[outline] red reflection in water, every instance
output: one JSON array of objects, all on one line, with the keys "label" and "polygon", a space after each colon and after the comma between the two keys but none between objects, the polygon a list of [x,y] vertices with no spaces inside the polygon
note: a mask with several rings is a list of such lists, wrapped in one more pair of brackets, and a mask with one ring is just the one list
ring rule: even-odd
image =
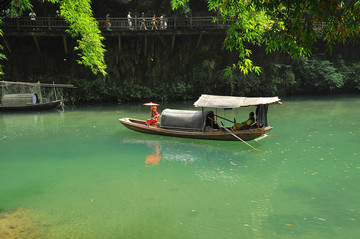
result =
[{"label": "red reflection in water", "polygon": [[147,143],[147,146],[152,148],[152,153],[146,156],[146,158],[145,163],[147,164],[146,167],[151,167],[158,166],[162,157],[160,154],[160,148],[159,144],[155,143]]}]

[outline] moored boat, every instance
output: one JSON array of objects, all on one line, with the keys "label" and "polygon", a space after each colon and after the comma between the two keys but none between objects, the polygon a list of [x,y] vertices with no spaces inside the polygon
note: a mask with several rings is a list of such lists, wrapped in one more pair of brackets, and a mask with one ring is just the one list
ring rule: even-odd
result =
[{"label": "moored boat", "polygon": [[49,110],[53,109],[62,108],[63,110],[64,101],[57,90],[57,88],[76,88],[72,85],[64,84],[50,84],[37,82],[37,83],[22,82],[18,82],[0,81],[0,88],[1,86],[0,97],[1,101],[0,106],[0,111],[34,111]]},{"label": "moored boat", "polygon": [[26,105],[20,104],[22,105],[1,105],[0,103],[0,111],[23,111],[42,110],[48,110],[60,108],[62,107],[64,101],[62,100],[57,100],[53,101],[44,103],[28,104]]},{"label": "moored boat", "polygon": [[[130,118],[122,118],[118,120],[126,127],[132,130],[143,133],[158,135],[209,140],[217,140],[234,141],[238,140],[249,141],[257,138],[268,133],[273,128],[267,124],[267,112],[269,104],[281,104],[279,97],[240,97],[226,96],[202,95],[194,104],[195,107],[202,107],[201,111],[166,109],[161,113],[161,123],[150,125],[146,125],[146,121]],[[216,110],[220,108],[227,109],[231,109],[250,106],[256,106],[256,121],[249,128],[238,130],[233,130],[219,123],[218,118],[223,119],[234,123],[234,122],[218,115]],[[213,111],[205,111],[204,108],[214,108],[216,113]]]}]

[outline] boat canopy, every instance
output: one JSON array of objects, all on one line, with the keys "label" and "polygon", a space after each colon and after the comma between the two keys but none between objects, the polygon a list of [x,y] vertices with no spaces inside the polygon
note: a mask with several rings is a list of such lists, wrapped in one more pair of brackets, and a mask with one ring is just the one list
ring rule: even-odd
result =
[{"label": "boat canopy", "polygon": [[210,125],[214,119],[214,115],[212,111],[206,111],[202,112],[202,111],[181,110],[171,109],[164,109],[161,114],[161,128],[173,129],[190,130],[201,131],[205,125]]},{"label": "boat canopy", "polygon": [[276,97],[242,97],[230,96],[226,96],[210,95],[204,94],[200,96],[200,97],[194,104],[195,107],[221,108],[235,108],[253,106],[271,104],[281,104],[280,98]]}]

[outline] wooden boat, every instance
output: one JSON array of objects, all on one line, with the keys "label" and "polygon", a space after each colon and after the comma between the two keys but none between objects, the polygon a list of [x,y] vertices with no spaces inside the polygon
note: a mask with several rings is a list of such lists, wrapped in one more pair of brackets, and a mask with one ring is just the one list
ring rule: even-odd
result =
[{"label": "wooden boat", "polygon": [[24,105],[12,105],[8,106],[0,105],[0,111],[33,111],[33,110],[37,111],[44,110],[48,110],[60,108],[62,107],[64,101],[62,100],[55,100],[57,101],[53,101],[45,103],[40,103]]},{"label": "wooden boat", "polygon": [[[130,129],[138,132],[158,135],[178,137],[187,138],[199,139],[214,140],[224,140],[231,141],[238,140],[231,134],[221,129],[207,130],[203,132],[201,131],[194,131],[182,130],[168,129],[156,126],[145,126],[145,121],[129,118],[123,118],[118,120],[126,127]],[[231,132],[241,138],[245,141],[253,140],[270,131],[273,128],[269,126],[268,127],[237,131]]]},{"label": "wooden boat", "polygon": [[[161,124],[151,125],[149,126],[145,125],[146,121],[129,118],[118,119],[124,126],[132,130],[143,133],[158,135],[178,137],[198,139],[215,140],[235,141],[240,139],[244,141],[252,140],[268,133],[273,128],[267,124],[267,109],[269,104],[281,104],[279,97],[239,97],[225,96],[203,95],[194,104],[195,107],[201,107],[202,111],[177,110],[169,109],[165,109],[161,115]],[[204,108],[215,108],[217,113],[218,108],[230,109],[251,106],[256,106],[257,118],[256,123],[248,129],[231,131],[218,123],[218,118],[229,120],[218,115],[211,111],[204,111]]]},{"label": "wooden boat", "polygon": [[[72,85],[62,84],[50,84],[37,82],[37,83],[22,82],[18,82],[0,81],[1,91],[1,98],[0,111],[32,111],[49,110],[59,108],[63,109],[64,101],[63,99],[58,99],[59,94],[56,89],[59,88],[76,88]],[[46,92],[45,88],[50,89],[50,92]],[[50,98],[54,98],[51,101]]]}]

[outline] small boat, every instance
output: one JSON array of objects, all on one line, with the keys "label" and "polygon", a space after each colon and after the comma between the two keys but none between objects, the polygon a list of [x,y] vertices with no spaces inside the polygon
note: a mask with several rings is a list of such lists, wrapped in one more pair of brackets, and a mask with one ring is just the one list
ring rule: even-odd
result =
[{"label": "small boat", "polygon": [[[272,104],[281,104],[279,97],[240,97],[228,96],[206,95],[203,94],[194,104],[195,107],[202,107],[201,111],[166,109],[161,113],[161,123],[153,125],[147,126],[146,121],[137,119],[127,118],[122,118],[118,120],[126,127],[132,130],[143,133],[158,135],[197,139],[233,141],[239,140],[244,141],[252,140],[267,134],[273,128],[267,124],[267,116],[268,106]],[[247,129],[237,130],[232,130],[219,123],[219,118],[235,123],[234,122],[218,115],[217,114],[218,109],[232,109],[250,106],[256,106],[256,122]],[[205,111],[204,108],[214,108],[216,111]]]},{"label": "small boat", "polygon": [[63,100],[57,100],[53,101],[44,103],[40,103],[24,105],[0,105],[0,111],[33,111],[48,110],[60,108],[63,106]]},{"label": "small boat", "polygon": [[[56,89],[59,88],[76,88],[72,85],[62,84],[50,84],[37,82],[37,83],[22,82],[18,82],[0,81],[1,91],[1,98],[0,111],[34,111],[49,110],[53,109],[62,108],[63,110],[64,100],[62,99],[58,99],[59,94]],[[50,91],[43,90],[45,88],[50,89]]]}]

